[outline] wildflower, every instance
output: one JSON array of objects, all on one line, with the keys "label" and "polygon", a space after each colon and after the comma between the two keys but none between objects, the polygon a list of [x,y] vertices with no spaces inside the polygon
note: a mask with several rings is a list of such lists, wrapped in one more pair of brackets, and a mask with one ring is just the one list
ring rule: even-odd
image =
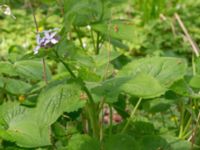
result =
[{"label": "wildflower", "polygon": [[49,48],[58,43],[59,41],[59,36],[57,36],[57,31],[58,29],[56,28],[54,29],[49,30],[45,30],[42,32],[38,32],[36,36],[36,40],[37,44],[36,48],[34,50],[34,54],[37,54],[40,48]]}]

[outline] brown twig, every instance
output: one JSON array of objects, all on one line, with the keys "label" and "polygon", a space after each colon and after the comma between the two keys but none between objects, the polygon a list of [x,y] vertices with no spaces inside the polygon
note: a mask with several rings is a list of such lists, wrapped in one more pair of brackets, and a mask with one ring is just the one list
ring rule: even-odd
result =
[{"label": "brown twig", "polygon": [[187,39],[192,47],[193,51],[198,58],[199,56],[199,49],[196,43],[195,44],[195,40],[194,42],[190,35],[183,22],[180,17],[176,12],[175,15],[174,15],[176,19],[177,20],[179,25],[183,31]]}]

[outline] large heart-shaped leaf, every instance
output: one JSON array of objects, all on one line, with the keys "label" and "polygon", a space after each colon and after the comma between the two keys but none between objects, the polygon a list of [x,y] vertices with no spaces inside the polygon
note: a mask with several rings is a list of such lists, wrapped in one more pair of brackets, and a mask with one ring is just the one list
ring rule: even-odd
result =
[{"label": "large heart-shaped leaf", "polygon": [[162,57],[153,57],[151,58],[145,58],[134,61],[125,66],[119,73],[118,76],[125,76],[129,75],[134,77],[136,75],[139,73],[145,73],[152,76],[153,77],[157,80],[158,80],[161,85],[165,87],[170,87],[173,83],[179,79],[183,78],[184,74],[185,76],[187,66],[186,61],[183,59],[178,58]]}]

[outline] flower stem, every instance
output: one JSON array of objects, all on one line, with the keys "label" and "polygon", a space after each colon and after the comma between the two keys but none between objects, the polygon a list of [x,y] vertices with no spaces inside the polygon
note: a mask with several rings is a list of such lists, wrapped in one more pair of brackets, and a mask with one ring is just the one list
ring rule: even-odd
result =
[{"label": "flower stem", "polygon": [[127,121],[124,127],[121,132],[122,133],[124,133],[129,125],[131,121],[135,114],[135,113],[137,110],[142,100],[142,98],[139,98],[138,103],[137,101],[136,105],[131,113],[130,117]]},{"label": "flower stem", "polygon": [[[30,0],[29,1],[29,6],[31,9],[33,17],[36,30],[36,34],[37,33],[39,32],[39,27],[36,19],[35,12],[33,8]],[[48,83],[47,78],[46,65],[45,60],[46,59],[42,58],[43,68],[43,80],[44,80],[47,85]]]}]

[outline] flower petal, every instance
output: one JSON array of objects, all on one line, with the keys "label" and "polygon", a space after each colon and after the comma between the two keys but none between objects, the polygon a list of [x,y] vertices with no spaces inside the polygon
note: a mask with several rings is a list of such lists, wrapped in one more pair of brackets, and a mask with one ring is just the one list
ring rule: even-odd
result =
[{"label": "flower petal", "polygon": [[34,50],[34,54],[38,54],[40,47],[41,46],[37,46]]},{"label": "flower petal", "polygon": [[51,38],[51,43],[54,44],[58,43],[58,40],[54,38],[52,40]]}]

